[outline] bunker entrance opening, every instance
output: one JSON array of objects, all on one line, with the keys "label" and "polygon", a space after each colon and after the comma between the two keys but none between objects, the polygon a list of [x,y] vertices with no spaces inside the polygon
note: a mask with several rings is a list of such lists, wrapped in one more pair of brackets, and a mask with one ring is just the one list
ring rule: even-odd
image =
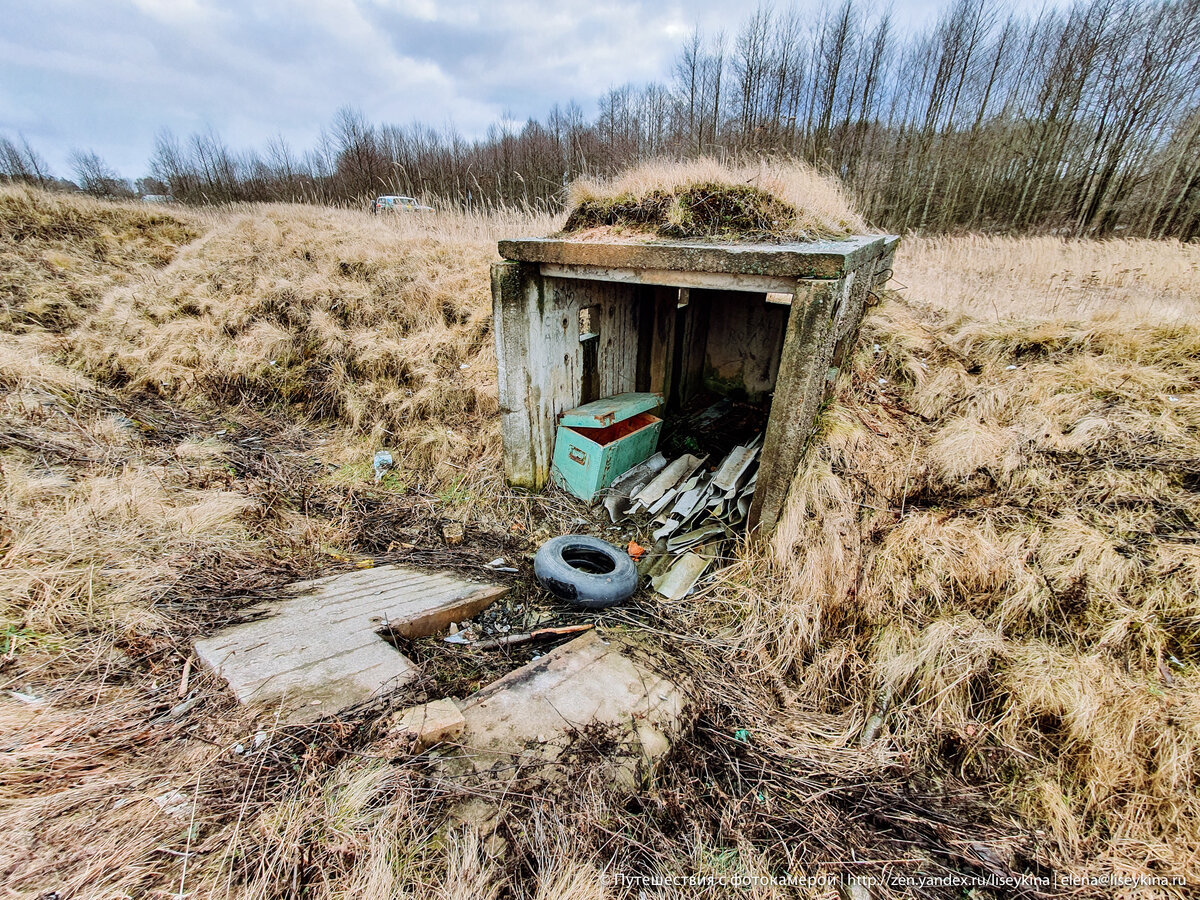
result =
[{"label": "bunker entrance opening", "polygon": [[[605,243],[537,237],[499,242],[504,261],[493,266],[494,313],[506,479],[514,486],[538,491],[550,480],[557,461],[554,441],[579,407],[654,393],[661,401],[651,413],[662,419],[657,448],[669,459],[682,454],[706,458],[706,469],[716,467],[739,447],[756,449],[761,462],[747,523],[774,526],[822,404],[854,340],[868,295],[890,270],[897,238],[880,235],[862,235],[842,240],[786,244],[734,244],[626,241]],[[596,485],[611,483],[620,464],[637,462],[615,446],[633,440],[645,422],[633,420],[611,439],[579,448],[577,466],[597,469]],[[588,428],[588,436],[606,438],[602,422]],[[595,491],[585,490],[576,495],[596,499]]]}]

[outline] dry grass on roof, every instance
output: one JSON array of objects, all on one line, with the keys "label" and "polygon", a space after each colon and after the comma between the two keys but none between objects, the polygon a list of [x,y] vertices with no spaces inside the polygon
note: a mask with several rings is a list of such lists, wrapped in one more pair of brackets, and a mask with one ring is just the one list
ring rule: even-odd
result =
[{"label": "dry grass on roof", "polygon": [[570,186],[570,211],[563,231],[592,238],[645,235],[679,239],[802,241],[842,237],[868,230],[865,221],[853,207],[841,183],[800,161],[767,159],[751,163],[727,164],[708,158],[689,161],[656,160],[641,164],[608,179],[582,179]]}]

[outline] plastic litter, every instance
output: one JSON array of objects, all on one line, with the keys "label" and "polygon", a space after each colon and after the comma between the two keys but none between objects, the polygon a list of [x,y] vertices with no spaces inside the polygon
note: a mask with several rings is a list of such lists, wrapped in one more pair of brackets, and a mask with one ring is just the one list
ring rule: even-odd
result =
[{"label": "plastic litter", "polygon": [[393,468],[395,464],[392,454],[388,451],[384,450],[380,450],[375,453],[373,463],[373,467],[375,475],[375,481],[379,482],[382,478],[385,472]]}]

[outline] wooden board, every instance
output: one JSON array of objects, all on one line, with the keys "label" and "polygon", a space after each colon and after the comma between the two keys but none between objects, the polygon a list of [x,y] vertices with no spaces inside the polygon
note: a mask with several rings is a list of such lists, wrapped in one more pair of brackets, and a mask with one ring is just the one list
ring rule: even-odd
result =
[{"label": "wooden board", "polygon": [[670,398],[674,375],[673,368],[676,341],[675,335],[679,289],[664,287],[644,287],[638,291],[639,314],[637,390],[657,393],[666,400]]},{"label": "wooden board", "polygon": [[758,402],[774,390],[788,317],[788,307],[766,303],[764,295],[750,295],[725,292],[711,292],[708,331],[705,351],[704,378],[707,387],[720,395],[744,395],[750,402]]},{"label": "wooden board", "polygon": [[[512,263],[493,264],[493,303],[505,472],[509,484],[538,491],[548,482],[558,417],[563,411],[599,398],[636,390],[639,306],[635,303],[633,285],[543,277],[535,266]],[[596,307],[592,330],[599,335],[581,342],[580,310]]]},{"label": "wooden board", "polygon": [[674,398],[681,406],[704,388],[704,369],[709,327],[710,291],[691,290],[688,305],[678,310],[676,360],[675,364],[677,385]]},{"label": "wooden board", "polygon": [[639,305],[635,301],[635,288],[626,284],[554,279],[547,279],[558,291],[566,290],[600,304],[602,313],[598,366],[600,397],[608,397],[637,390],[636,375],[638,353]]}]

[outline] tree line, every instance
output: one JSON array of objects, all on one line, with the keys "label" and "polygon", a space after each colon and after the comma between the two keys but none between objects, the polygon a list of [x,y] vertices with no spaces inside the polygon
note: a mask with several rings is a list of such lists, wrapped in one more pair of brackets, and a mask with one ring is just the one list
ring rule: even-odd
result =
[{"label": "tree line", "polygon": [[[517,204],[557,209],[572,178],[607,174],[654,157],[785,155],[799,157],[842,177],[872,223],[894,230],[1036,230],[1076,235],[1200,236],[1200,0],[1086,0],[1028,15],[1013,13],[997,0],[951,0],[928,27],[907,32],[868,0],[845,0],[819,9],[761,5],[732,33],[693,31],[679,49],[668,81],[609,89],[592,117],[573,101],[519,125],[506,118],[477,139],[419,124],[375,124],[353,107],[342,108],[311,148],[296,150],[280,137],[258,150],[233,150],[212,130],[182,138],[161,132],[139,189],[195,203],[280,200],[322,203],[363,203],[376,194],[397,193],[470,208]],[[0,178],[46,181],[49,176],[32,147],[3,137],[0,141]],[[120,191],[120,181],[94,153],[76,152],[72,165],[80,185],[93,192]]]}]

